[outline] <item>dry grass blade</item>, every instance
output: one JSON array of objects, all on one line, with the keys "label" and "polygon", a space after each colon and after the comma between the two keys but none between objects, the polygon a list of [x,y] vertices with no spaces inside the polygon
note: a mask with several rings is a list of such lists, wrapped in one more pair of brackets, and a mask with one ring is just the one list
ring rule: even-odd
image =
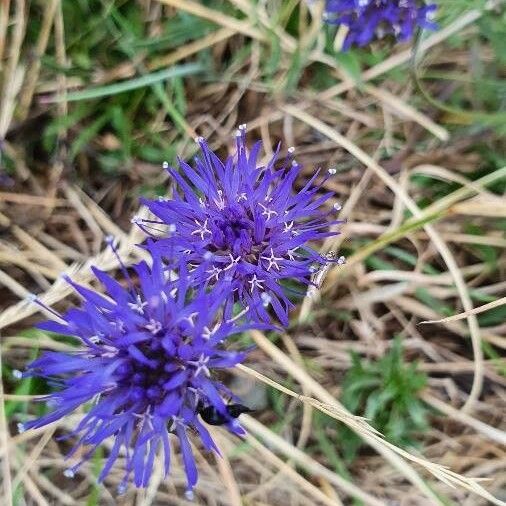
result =
[{"label": "dry grass blade", "polygon": [[445,323],[459,320],[464,319],[471,314],[479,314],[494,308],[499,307],[506,304],[506,297],[493,301],[480,307],[474,308],[470,311],[466,311],[462,313],[445,318],[436,320],[426,320],[419,322],[421,324]]},{"label": "dry grass blade", "polygon": [[2,357],[2,350],[0,345],[0,438],[2,446],[2,452],[4,455],[2,459],[2,472],[3,482],[4,502],[5,506],[12,506],[13,490],[11,473],[10,454],[9,450],[10,446],[10,434],[5,413],[5,405],[3,381],[4,376],[3,372]]},{"label": "dry grass blade", "polygon": [[[290,105],[281,106],[284,111],[310,126],[329,138],[346,150],[376,174],[413,214],[415,218],[420,218],[423,214],[416,204],[401,186],[373,159],[351,141],[323,122],[308,113]],[[480,330],[475,314],[469,314],[467,317],[473,348],[475,368],[472,387],[468,397],[462,409],[470,411],[481,393],[483,385],[483,355],[481,344]],[[468,289],[453,255],[434,227],[425,223],[424,228],[441,255],[449,269],[453,277],[465,311],[473,310],[472,301]]]},{"label": "dry grass blade", "polygon": [[[118,262],[116,257],[110,248],[105,249],[105,250],[90,258],[83,264],[76,263],[70,266],[65,273],[79,283],[86,283],[93,278],[90,266],[96,266],[104,270],[109,271],[118,268]],[[128,235],[118,238],[118,244],[117,248],[119,256],[126,265],[129,265],[144,254],[140,248],[135,246],[143,240],[143,235],[139,228],[134,226]],[[33,314],[40,311],[40,306],[30,303],[26,300],[27,292],[24,288],[24,299],[3,311],[0,317],[0,329],[4,328]],[[39,299],[47,305],[51,306],[60,301],[72,291],[70,287],[59,276],[54,284],[44,293],[39,295]],[[12,287],[19,289],[24,287],[14,285],[11,280]]]},{"label": "dry grass blade", "polygon": [[25,118],[28,113],[30,105],[32,101],[40,70],[41,64],[41,59],[46,51],[53,22],[60,0],[49,0],[45,7],[43,17],[41,29],[34,53],[34,59],[27,72],[25,84],[24,88],[19,100],[19,114],[21,118]]},{"label": "dry grass blade", "polygon": [[[13,31],[10,43],[6,45],[9,59],[3,73],[3,86],[0,104],[0,139],[4,139],[10,124],[14,110],[16,97],[21,87],[24,75],[24,69],[19,67],[18,64],[21,52],[21,48],[25,33],[26,23],[26,6],[24,0],[15,0],[15,15],[13,21]],[[4,4],[1,9],[8,8],[9,4]]]},{"label": "dry grass blade", "polygon": [[266,37],[260,32],[252,27],[248,22],[244,22],[204,6],[191,0],[156,0],[159,2],[181,10],[202,18],[207,19],[217,24],[233,30],[238,33],[260,40],[266,40]]},{"label": "dry grass blade", "polygon": [[405,117],[421,125],[441,141],[447,141],[449,138],[449,134],[447,130],[434,122],[429,118],[387,91],[370,85],[364,85],[364,90],[377,99],[388,104],[393,110]]},{"label": "dry grass blade", "polygon": [[342,503],[338,500],[329,497],[314,485],[294,470],[290,465],[279,458],[266,446],[261,443],[254,437],[250,433],[246,437],[246,441],[268,461],[274,464],[279,469],[281,477],[286,476],[290,478],[309,494],[315,501],[320,502],[328,506],[342,506]]},{"label": "dry grass blade", "polygon": [[327,479],[331,483],[351,496],[361,500],[366,504],[372,506],[387,506],[383,502],[373,497],[328,469],[282,438],[248,415],[243,415],[242,419],[242,423],[248,430],[264,441],[268,445],[277,449],[312,474],[316,476],[321,476]]},{"label": "dry grass blade", "polygon": [[502,445],[506,445],[506,432],[500,430],[490,426],[450,406],[446,403],[438,399],[427,393],[426,393],[421,396],[426,402],[441,412],[463,424],[467,425],[486,437]]},{"label": "dry grass blade", "polygon": [[[453,486],[457,485],[475,493],[497,505],[506,505],[506,503],[494,497],[477,483],[476,479],[468,478],[449,470],[445,467],[416,456],[384,440],[368,423],[353,416],[328,392],[295,363],[275,346],[259,331],[251,331],[251,335],[259,347],[301,384],[305,385],[322,403],[313,403],[314,407],[346,424],[387,459],[411,481],[424,492],[433,503],[440,505],[441,501],[406,461],[408,460],[421,466],[434,476],[443,482]],[[279,385],[278,389],[286,393],[286,388]],[[268,383],[272,385],[272,379]]]}]

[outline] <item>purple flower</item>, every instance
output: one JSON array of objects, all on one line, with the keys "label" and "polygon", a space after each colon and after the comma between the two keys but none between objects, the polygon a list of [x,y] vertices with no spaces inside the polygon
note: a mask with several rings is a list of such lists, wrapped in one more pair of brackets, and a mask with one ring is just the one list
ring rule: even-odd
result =
[{"label": "purple flower", "polygon": [[431,21],[432,15],[437,8],[437,4],[427,4],[422,0],[326,0],[326,21],[333,24],[343,24],[349,29],[344,42],[343,49],[348,49],[351,45],[364,46],[376,38],[380,38],[386,35],[393,35],[400,41],[406,41],[412,38],[417,27],[429,29],[436,29],[437,25]]},{"label": "purple flower", "polygon": [[196,139],[202,152],[195,160],[194,167],[180,160],[180,172],[167,167],[175,185],[172,199],[147,200],[143,201],[158,220],[134,220],[143,230],[154,238],[152,248],[169,257],[185,256],[192,268],[207,263],[210,267],[193,276],[195,284],[209,286],[224,280],[231,284],[230,301],[239,302],[260,320],[267,322],[271,319],[266,308],[270,303],[279,319],[286,327],[288,323],[288,311],[294,304],[288,299],[286,282],[290,280],[306,285],[311,284],[311,277],[321,266],[331,262],[309,246],[310,241],[317,241],[337,233],[329,230],[330,225],[340,223],[331,216],[340,208],[326,205],[333,192],[319,192],[332,171],[318,184],[314,184],[319,174],[318,170],[298,192],[293,188],[303,168],[292,158],[293,148],[289,148],[289,156],[278,166],[278,150],[265,166],[259,166],[258,160],[261,144],[256,142],[250,152],[246,149],[245,124],[237,132],[236,154],[223,161],[211,150],[203,138]]},{"label": "purple flower", "polygon": [[197,471],[189,440],[189,431],[196,432],[206,450],[218,450],[198,413],[206,410],[219,416],[232,433],[242,435],[244,430],[230,413],[228,402],[235,397],[219,380],[219,371],[233,367],[244,359],[244,353],[224,349],[223,341],[231,335],[249,329],[250,325],[237,323],[238,318],[226,318],[227,309],[224,305],[228,287],[217,282],[210,292],[190,290],[185,264],[181,263],[176,280],[174,269],[169,276],[165,265],[154,256],[152,269],[144,261],[133,267],[138,279],[135,285],[125,268],[125,287],[99,269],[92,269],[106,290],[107,297],[67,279],[83,300],[82,307],[57,316],[59,321],[48,321],[38,325],[41,329],[77,338],[83,346],[81,350],[71,353],[47,352],[30,364],[23,377],[39,376],[47,379],[59,388],[45,398],[53,410],[38,419],[20,425],[20,431],[41,427],[64,417],[88,402],[90,408],[71,435],[81,435],[71,453],[82,446],[85,450],[83,459],[64,474],[71,477],[83,463],[91,457],[99,445],[109,438],[113,438],[112,448],[98,479],[103,481],[120,454],[126,460],[125,475],[118,489],[123,492],[131,480],[138,487],[147,487],[153,468],[154,459],[159,448],[163,449],[165,475],[169,473],[171,453],[169,439],[178,438],[187,478],[189,496],[197,480]]}]

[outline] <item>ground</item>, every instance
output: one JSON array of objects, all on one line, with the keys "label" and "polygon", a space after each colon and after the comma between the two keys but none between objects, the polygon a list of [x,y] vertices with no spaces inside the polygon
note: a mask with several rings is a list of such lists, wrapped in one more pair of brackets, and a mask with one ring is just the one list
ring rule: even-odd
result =
[{"label": "ground", "polygon": [[[168,186],[161,162],[190,159],[197,149],[193,138],[202,134],[221,155],[232,151],[236,126],[247,123],[249,141],[263,140],[266,160],[281,141],[282,152],[292,145],[309,178],[317,168],[336,170],[324,186],[336,194],[330,205],[340,203],[341,234],[317,247],[347,257],[347,263],[329,269],[317,294],[299,301],[286,334],[252,332],[243,339],[257,345],[244,367],[231,374],[230,381],[257,410],[240,418],[250,433],[245,443],[214,429],[223,459],[199,452],[200,479],[194,503],[210,505],[429,504],[483,505],[506,500],[505,364],[506,178],[505,44],[506,18],[504,3],[464,0],[440,1],[437,31],[420,34],[410,45],[383,40],[365,48],[341,52],[342,31],[322,23],[320,2],[245,0],[49,0],[45,1],[5,0],[0,4],[0,268],[1,395],[0,430],[3,504],[122,505],[183,504],[184,475],[176,458],[170,479],[162,479],[160,466],[149,489],[116,496],[121,471],[113,471],[103,487],[95,482],[105,449],[72,480],[63,475],[69,443],[54,438],[72,429],[79,414],[43,429],[18,434],[17,423],[46,409],[34,400],[50,388],[43,381],[17,380],[15,375],[43,349],[71,349],[74,343],[32,328],[42,317],[38,307],[26,299],[31,292],[60,310],[77,301],[60,275],[65,272],[81,282],[90,282],[90,264],[114,272],[118,263],[104,241],[112,233],[119,241],[119,253],[127,264],[139,259],[142,234],[129,220],[139,212],[138,196],[164,195]],[[393,447],[372,431],[371,425],[381,431]],[[352,429],[367,439],[362,445]],[[350,415],[342,406],[368,421]]]}]

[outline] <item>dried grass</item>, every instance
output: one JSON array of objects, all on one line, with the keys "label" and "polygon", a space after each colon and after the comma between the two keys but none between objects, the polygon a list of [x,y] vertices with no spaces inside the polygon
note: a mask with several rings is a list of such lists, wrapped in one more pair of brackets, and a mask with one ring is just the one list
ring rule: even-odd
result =
[{"label": "dried grass", "polygon": [[[360,74],[361,87],[319,48],[320,16],[301,17],[301,37],[299,41],[275,24],[264,1],[254,10],[248,0],[229,0],[246,18],[223,14],[190,0],[138,1],[149,15],[152,26],[178,9],[213,23],[219,28],[197,40],[181,45],[162,57],[125,64],[95,78],[96,85],[136,75],[140,68],[152,70],[174,64],[208,49],[216,58],[252,39],[251,57],[244,64],[229,68],[223,82],[198,85],[184,126],[186,133],[196,131],[209,137],[215,148],[229,148],[233,128],[242,120],[237,111],[248,117],[250,129],[265,142],[267,156],[280,138],[298,147],[297,156],[308,167],[343,162],[352,168],[328,184],[346,199],[341,215],[348,220],[342,235],[323,244],[323,251],[339,250],[355,237],[366,238],[368,244],[355,248],[346,265],[330,270],[319,293],[303,300],[296,324],[278,348],[260,332],[251,332],[258,347],[249,367],[238,367],[237,377],[250,376],[293,399],[294,419],[282,421],[278,434],[271,428],[276,416],[265,411],[257,418],[244,415],[244,426],[250,431],[245,447],[223,431],[215,431],[224,458],[216,460],[199,453],[201,476],[198,491],[202,504],[287,504],[345,504],[350,496],[370,505],[399,504],[443,504],[440,493],[460,505],[506,504],[497,498],[504,484],[505,436],[501,426],[506,399],[500,361],[484,359],[482,349],[486,342],[505,350],[504,326],[481,329],[476,315],[502,305],[505,298],[474,308],[470,291],[492,294],[504,292],[504,280],[490,278],[483,263],[468,263],[467,247],[480,243],[505,248],[504,238],[489,227],[485,237],[464,233],[464,218],[504,218],[504,204],[486,188],[506,177],[506,167],[472,181],[452,161],[475,166],[476,160],[467,161],[465,149],[452,148],[449,132],[433,114],[418,109],[411,93],[388,81],[377,87],[369,82],[410,61],[411,50],[402,50]],[[113,217],[117,209],[129,216],[132,205],[120,184],[113,186],[116,204],[107,204],[106,190],[90,194],[65,179],[63,163],[66,153],[61,142],[57,162],[47,166],[49,177],[42,178],[26,168],[21,150],[6,140],[4,150],[16,160],[16,171],[25,181],[22,191],[0,191],[0,223],[7,233],[0,240],[0,283],[5,291],[0,326],[4,336],[0,350],[0,365],[20,366],[38,347],[60,349],[69,346],[47,337],[27,338],[16,334],[34,322],[40,308],[25,299],[34,290],[46,305],[61,305],[71,292],[59,275],[66,273],[82,284],[91,282],[90,265],[111,271],[118,268],[115,256],[103,245],[106,235],[117,237],[119,254],[128,265],[142,257],[140,231]],[[384,354],[393,328],[404,334],[407,351],[419,357],[421,369],[435,374],[422,398],[446,417],[425,436],[424,458],[385,441],[367,421],[348,412],[337,400],[339,386],[335,378],[349,367],[349,348],[373,358]],[[45,5],[42,26],[35,48],[36,63],[27,69],[22,46],[28,21],[28,1],[0,3],[0,57],[1,69],[0,138],[7,136],[18,105],[18,119],[29,118],[37,106],[33,100],[39,91],[55,91],[61,99],[55,107],[61,118],[67,114],[66,91],[80,83],[59,74],[55,84],[44,82],[39,60],[51,47],[60,66],[66,66],[65,30],[60,1],[52,0]],[[96,485],[92,465],[84,467],[78,483],[52,482],[45,473],[49,469],[63,469],[62,446],[53,442],[53,432],[72,428],[74,417],[35,431],[18,435],[5,415],[5,403],[35,401],[35,397],[7,392],[0,386],[0,428],[3,504],[12,504],[12,490],[22,483],[23,504],[84,504]],[[302,85],[291,98],[269,93],[259,75],[260,48],[275,37],[283,53],[275,84],[284,87],[294,53],[306,51],[308,61],[326,64],[340,81],[317,95]],[[315,409],[355,430],[378,454],[360,456],[351,482],[336,473],[323,456],[310,450],[312,414]],[[176,489],[185,481],[181,465],[175,458],[172,480],[163,480],[158,458],[152,484],[145,492],[128,492],[120,504],[190,504],[177,496]],[[402,151],[398,138],[408,139],[407,129],[416,129],[430,156],[437,153],[438,162],[404,159],[400,173],[378,162],[380,150]],[[395,242],[417,253],[413,270],[367,269],[365,260]],[[420,190],[410,182],[415,173],[459,184],[459,188],[421,210],[416,203]],[[475,23],[484,12],[472,9],[419,44],[419,57]],[[420,287],[454,307],[459,314],[446,318],[413,296]],[[346,309],[353,317],[342,336],[328,315]],[[107,480],[100,504],[116,504],[111,492],[121,479],[115,471]],[[176,138],[163,116],[152,131],[166,130],[168,142]],[[381,128],[385,136],[375,144],[367,139],[367,131]],[[460,373],[473,376],[469,393],[456,379]],[[423,266],[434,262],[442,268],[439,275],[425,274]],[[180,142],[185,155],[192,152],[190,139]],[[428,323],[437,340],[427,333],[428,326],[416,325],[421,319]],[[470,355],[462,344],[470,337],[473,346]],[[498,272],[504,273],[504,255],[498,259]],[[88,161],[76,161],[85,174]],[[482,486],[479,478],[493,479]],[[414,217],[404,219],[405,209]]]}]

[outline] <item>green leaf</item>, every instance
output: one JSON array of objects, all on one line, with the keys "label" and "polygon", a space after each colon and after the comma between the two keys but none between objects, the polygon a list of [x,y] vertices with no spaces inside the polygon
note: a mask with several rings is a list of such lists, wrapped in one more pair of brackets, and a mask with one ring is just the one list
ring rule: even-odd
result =
[{"label": "green leaf", "polygon": [[64,100],[71,102],[72,101],[88,100],[110,96],[148,86],[176,77],[192,75],[204,71],[203,65],[192,63],[178,66],[173,66],[167,69],[143,75],[139,77],[104,86],[100,86],[70,93],[65,97],[60,96],[51,98],[46,102],[53,103],[60,102]]}]

